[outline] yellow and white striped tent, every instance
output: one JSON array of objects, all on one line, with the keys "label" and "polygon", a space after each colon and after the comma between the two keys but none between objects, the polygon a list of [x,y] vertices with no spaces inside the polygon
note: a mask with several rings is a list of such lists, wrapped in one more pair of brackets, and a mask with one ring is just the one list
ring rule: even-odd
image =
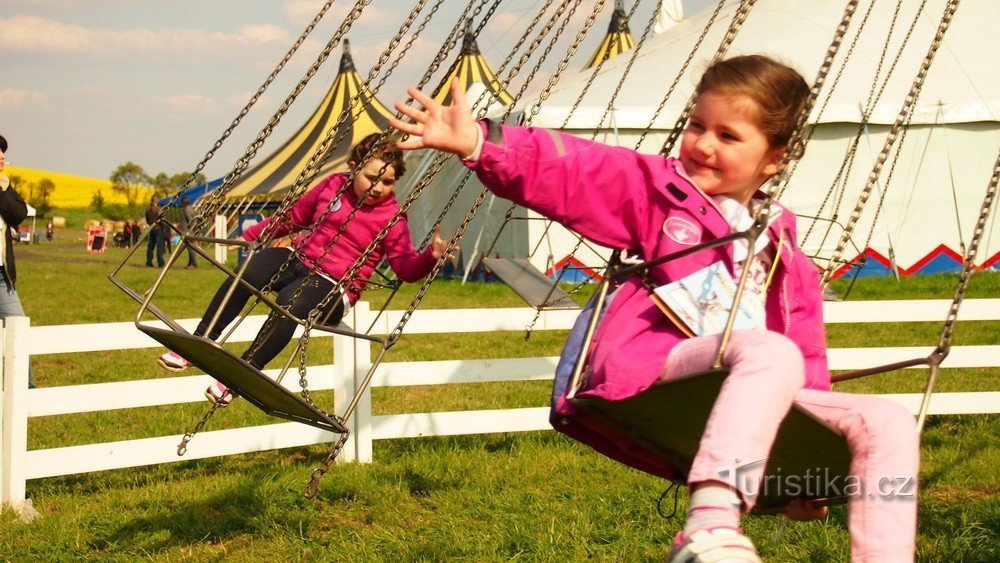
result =
[{"label": "yellow and white striped tent", "polygon": [[616,0],[615,6],[606,36],[584,69],[591,68],[604,61],[633,48],[635,44],[628,26],[627,14],[624,9],[623,0]]},{"label": "yellow and white striped tent", "polygon": [[252,198],[258,200],[272,200],[280,198],[294,185],[296,179],[325,137],[331,127],[335,126],[345,108],[351,107],[351,115],[333,137],[342,139],[328,150],[324,163],[311,185],[317,184],[327,175],[347,169],[350,147],[368,135],[385,130],[393,113],[377,99],[364,84],[355,67],[350,53],[349,44],[346,40],[338,74],[330,89],[310,118],[275,151],[238,178],[225,197],[231,201]]},{"label": "yellow and white striped tent", "polygon": [[459,58],[451,72],[443,84],[432,96],[437,102],[443,105],[451,105],[451,95],[449,86],[453,77],[457,76],[464,89],[468,92],[475,83],[482,84],[490,95],[503,106],[513,103],[513,96],[501,85],[493,71],[481,53],[471,30],[466,30]]}]

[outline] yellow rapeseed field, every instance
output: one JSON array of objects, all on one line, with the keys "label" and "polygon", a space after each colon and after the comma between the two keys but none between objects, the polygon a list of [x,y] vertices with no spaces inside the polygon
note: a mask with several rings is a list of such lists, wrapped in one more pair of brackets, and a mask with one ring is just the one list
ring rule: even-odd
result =
[{"label": "yellow rapeseed field", "polygon": [[[56,208],[85,208],[90,205],[94,194],[100,189],[106,203],[127,203],[124,197],[112,191],[110,181],[61,173],[38,170],[14,166],[4,166],[3,173],[8,176],[20,176],[24,181],[36,183],[43,178],[49,178],[55,185],[55,189],[51,196],[51,205]],[[140,193],[137,203],[141,205],[146,204],[153,191],[144,189]]]}]

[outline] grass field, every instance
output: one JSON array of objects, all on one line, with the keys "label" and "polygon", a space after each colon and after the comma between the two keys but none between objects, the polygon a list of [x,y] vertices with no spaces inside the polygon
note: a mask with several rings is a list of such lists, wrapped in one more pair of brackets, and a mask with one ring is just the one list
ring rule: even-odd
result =
[{"label": "grass field", "polygon": [[[9,511],[0,515],[0,559],[315,560],[412,560],[443,559],[500,560],[662,560],[681,519],[662,520],[654,505],[665,483],[610,461],[552,431],[515,434],[380,441],[375,443],[375,463],[334,467],[315,501],[304,500],[300,490],[325,450],[320,446],[30,481],[27,490],[44,519],[20,525]],[[933,417],[923,439],[918,550],[922,561],[1000,561],[1000,415]],[[92,256],[64,232],[55,243],[17,247],[20,295],[33,325],[130,321],[137,307],[104,278],[125,254],[120,248]],[[175,434],[192,425],[205,406],[194,404],[31,419],[29,449]],[[546,381],[375,389],[376,414],[544,406],[550,390]],[[826,521],[788,524],[775,540],[782,519],[758,516],[744,520],[746,529],[767,561],[842,561],[848,558],[846,511],[838,506]],[[388,361],[545,356],[558,354],[564,332],[537,332],[526,342],[522,333],[404,336]],[[153,363],[159,349],[121,352],[41,356],[32,361],[39,385],[50,386],[162,377]],[[830,346],[928,346],[936,344],[941,322],[885,325],[846,324],[829,326]],[[204,268],[172,271],[156,301],[176,318],[198,317],[222,276]],[[505,286],[441,281],[434,284],[423,305],[429,308],[523,306]],[[904,280],[863,280],[852,290],[853,299],[951,298],[956,276],[947,275]],[[1000,390],[1000,368],[942,370],[940,391]],[[918,392],[925,372],[912,370],[846,384],[838,389],[865,392]],[[956,331],[955,344],[996,344],[1000,339],[1000,322],[962,322]],[[269,419],[239,401],[211,422],[212,429],[267,423]],[[120,276],[135,287],[148,286],[158,271],[143,267],[144,254],[124,267]],[[969,297],[1000,297],[1000,275],[974,276]],[[393,302],[394,308],[406,307],[416,287],[407,285]],[[316,362],[329,362],[328,346],[313,345]],[[679,515],[688,502],[681,492]]]}]

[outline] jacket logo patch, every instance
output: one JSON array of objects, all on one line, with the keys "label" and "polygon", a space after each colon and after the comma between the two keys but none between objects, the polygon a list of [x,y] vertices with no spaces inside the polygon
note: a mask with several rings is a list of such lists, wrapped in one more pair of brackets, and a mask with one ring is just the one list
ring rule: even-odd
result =
[{"label": "jacket logo patch", "polygon": [[679,217],[670,217],[664,221],[662,229],[665,235],[675,242],[683,245],[692,246],[701,243],[701,228],[690,221]]}]

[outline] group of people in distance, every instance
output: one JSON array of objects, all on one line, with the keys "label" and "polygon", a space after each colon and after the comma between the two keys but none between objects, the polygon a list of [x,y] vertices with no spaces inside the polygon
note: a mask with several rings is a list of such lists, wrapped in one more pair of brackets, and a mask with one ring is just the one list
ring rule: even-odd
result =
[{"label": "group of people in distance", "polygon": [[[253,256],[243,279],[256,288],[263,288],[286,261],[293,260],[272,286],[278,302],[300,317],[323,301],[333,323],[360,297],[361,282],[350,282],[337,300],[324,298],[400,208],[392,192],[405,171],[401,150],[434,149],[457,155],[493,193],[537,212],[606,247],[627,249],[649,260],[747,228],[761,203],[763,185],[789,161],[801,157],[801,147],[788,148],[810,89],[800,74],[779,61],[758,54],[720,60],[706,69],[697,86],[697,103],[682,136],[678,158],[642,154],[549,130],[501,125],[488,120],[475,121],[457,80],[450,85],[453,103],[444,107],[416,88],[407,91],[423,108],[394,105],[409,121],[392,120],[392,127],[409,136],[395,144],[370,136],[352,149],[349,173],[333,174],[303,196],[291,210],[244,232],[247,241],[299,233],[291,248],[266,248]],[[756,328],[733,331],[722,361],[730,372],[715,403],[687,480],[692,502],[668,557],[670,561],[759,561],[754,546],[741,530],[740,517],[750,510],[778,426],[794,402],[842,432],[852,453],[850,472],[861,488],[848,502],[852,557],[859,561],[913,561],[916,526],[916,486],[887,495],[881,481],[916,483],[918,448],[915,420],[907,410],[885,399],[830,391],[820,281],[815,267],[797,246],[794,214],[776,204],[765,232],[752,250],[744,241],[707,250],[651,268],[648,274],[657,285],[667,284],[719,263],[734,278],[749,264],[747,295],[754,307]],[[586,360],[590,380],[581,394],[614,400],[636,395],[657,381],[679,378],[711,367],[722,335],[690,336],[656,306],[643,279],[636,275],[615,286]],[[384,256],[401,279],[410,282],[423,278],[452,247],[438,233],[423,253],[414,250],[405,220],[400,220],[364,264],[356,279],[365,280]],[[587,419],[564,397],[556,397],[552,408],[573,422],[558,429],[617,460],[643,469],[657,462],[637,452],[620,433]],[[229,280],[219,288],[195,333],[215,340],[252,294],[237,286],[210,334],[205,331],[229,290]],[[244,356],[249,363],[261,369],[291,340],[294,322],[275,318],[277,329],[260,334]],[[820,518],[827,509],[802,500],[788,507],[791,518]],[[158,359],[163,368],[179,372],[190,363],[169,351]],[[210,401],[228,403],[233,395],[218,381],[206,391]],[[360,210],[332,248],[326,248],[355,206]],[[755,461],[738,475],[731,468]],[[320,274],[302,286],[313,268]],[[348,181],[340,200],[332,201]]]}]

